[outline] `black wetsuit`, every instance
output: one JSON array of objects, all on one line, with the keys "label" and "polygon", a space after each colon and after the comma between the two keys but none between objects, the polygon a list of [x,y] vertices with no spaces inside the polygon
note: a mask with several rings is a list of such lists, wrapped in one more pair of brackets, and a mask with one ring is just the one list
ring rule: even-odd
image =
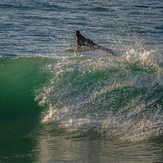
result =
[{"label": "black wetsuit", "polygon": [[83,35],[82,36],[78,30],[74,32],[74,37],[76,40],[77,44],[77,48],[80,48],[82,45],[85,46],[89,47],[93,49],[98,49],[105,50],[105,47],[100,46],[96,44],[91,40],[90,39],[86,39]]}]

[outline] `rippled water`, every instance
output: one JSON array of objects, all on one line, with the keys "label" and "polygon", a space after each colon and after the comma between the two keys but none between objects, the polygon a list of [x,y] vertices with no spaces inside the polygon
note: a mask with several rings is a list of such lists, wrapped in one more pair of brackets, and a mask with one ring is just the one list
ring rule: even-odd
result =
[{"label": "rippled water", "polygon": [[[111,1],[81,1],[65,0],[67,1],[33,0],[28,1],[22,0],[13,1],[11,0],[1,0],[0,5],[0,125],[0,162],[113,162],[162,162],[162,155],[163,143],[162,139],[163,127],[163,41],[163,1],[145,0],[125,1],[121,0]],[[64,50],[70,47],[73,48],[76,44],[73,34],[75,30],[79,30],[87,38],[91,39],[96,43],[102,46],[112,49],[120,57],[111,57],[106,52],[96,50],[77,53],[69,53]]]}]

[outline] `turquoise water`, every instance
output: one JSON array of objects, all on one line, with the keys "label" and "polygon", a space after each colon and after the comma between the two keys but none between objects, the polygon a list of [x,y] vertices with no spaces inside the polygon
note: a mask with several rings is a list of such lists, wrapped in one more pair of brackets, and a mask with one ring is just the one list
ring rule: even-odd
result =
[{"label": "turquoise water", "polygon": [[[90,162],[94,163],[103,162],[162,162],[163,158],[163,51],[163,25],[162,21],[163,15],[163,1],[118,1],[74,1],[70,0],[64,1],[52,1],[48,0],[40,1],[27,1],[19,0],[15,2],[8,0],[2,0],[0,3],[0,73],[0,162]],[[78,29],[86,37],[91,39],[98,44],[112,49],[120,57],[112,57],[102,51],[90,51],[78,53],[69,53],[64,51],[66,48],[75,47],[75,40],[73,37],[73,32]]]}]

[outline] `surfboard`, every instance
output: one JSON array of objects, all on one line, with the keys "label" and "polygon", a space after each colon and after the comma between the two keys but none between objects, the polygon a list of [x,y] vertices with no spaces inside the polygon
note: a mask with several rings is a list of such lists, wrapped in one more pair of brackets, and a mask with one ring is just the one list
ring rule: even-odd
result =
[{"label": "surfboard", "polygon": [[[91,51],[97,49],[97,50],[100,48],[93,48],[85,47],[81,47],[77,50],[74,48],[70,48],[65,50],[65,51],[70,52],[78,52]],[[110,49],[102,47],[103,51],[104,50],[104,48],[108,55],[109,54],[111,56],[119,56]]]},{"label": "surfboard", "polygon": [[79,52],[90,51],[94,50],[94,49],[86,47],[81,47],[77,50],[74,48],[70,48],[65,50],[65,51],[70,52]]}]

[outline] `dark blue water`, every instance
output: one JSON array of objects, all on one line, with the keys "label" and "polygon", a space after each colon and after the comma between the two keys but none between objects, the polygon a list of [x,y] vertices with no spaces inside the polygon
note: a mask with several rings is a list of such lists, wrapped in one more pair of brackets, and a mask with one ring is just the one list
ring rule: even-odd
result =
[{"label": "dark blue water", "polygon": [[[104,163],[109,162],[163,162],[163,65],[163,1],[146,0],[124,1],[120,0],[108,1],[83,1],[65,0],[67,1],[33,0],[28,1],[20,0],[15,1],[9,0],[1,0],[0,3],[0,162],[87,162],[91,163],[100,162]],[[79,30],[87,38],[91,39],[96,43],[102,46],[112,49],[120,57],[114,57],[110,56],[105,52],[96,50],[77,53],[68,53],[64,49],[76,47],[76,43],[73,34],[75,30]]]}]

